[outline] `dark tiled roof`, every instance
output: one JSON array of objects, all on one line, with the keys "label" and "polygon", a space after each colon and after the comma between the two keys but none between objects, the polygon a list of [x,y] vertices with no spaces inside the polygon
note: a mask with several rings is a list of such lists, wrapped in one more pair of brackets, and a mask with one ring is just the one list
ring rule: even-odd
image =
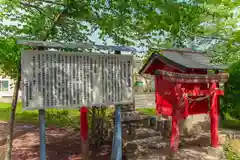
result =
[{"label": "dark tiled roof", "polygon": [[187,51],[169,50],[165,50],[160,53],[155,53],[151,55],[147,62],[140,71],[139,73],[141,73],[145,71],[145,70],[149,65],[149,63],[151,63],[156,59],[162,59],[167,60],[164,62],[173,63],[181,68],[185,68],[202,69],[206,69],[223,70],[228,68],[228,66],[226,65],[221,65],[217,64],[217,65],[210,62],[210,60],[204,53]]},{"label": "dark tiled roof", "polygon": [[187,68],[204,69],[225,69],[218,66],[220,65],[216,65],[211,63],[209,58],[207,57],[202,53],[196,53],[176,51],[163,51],[161,54],[166,58],[174,62],[182,65],[186,67]]}]

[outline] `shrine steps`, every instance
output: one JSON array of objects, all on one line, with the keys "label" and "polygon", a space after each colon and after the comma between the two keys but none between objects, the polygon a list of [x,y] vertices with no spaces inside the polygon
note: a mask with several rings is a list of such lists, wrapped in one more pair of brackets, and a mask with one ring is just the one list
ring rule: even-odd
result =
[{"label": "shrine steps", "polygon": [[[133,160],[137,158],[141,158],[143,156],[148,159],[154,159],[153,153],[161,152],[161,150],[166,148],[169,149],[168,144],[169,144],[169,140],[165,140],[163,139],[161,130],[157,129],[157,127],[156,123],[152,124],[151,124],[150,120],[154,119],[151,116],[145,115],[136,111],[124,111],[126,112],[122,112],[122,124],[123,150],[124,154],[127,160]],[[159,153],[158,154],[157,153],[159,159]]]},{"label": "shrine steps", "polygon": [[165,140],[160,136],[153,136],[155,137],[151,137],[145,138],[137,139],[125,142],[124,145],[124,147],[127,153],[133,153],[137,151],[138,152],[143,152],[143,154],[147,154],[151,153],[151,150],[149,149],[157,149],[164,148],[168,147],[169,141]]},{"label": "shrine steps", "polygon": [[[168,129],[169,121],[161,119],[160,121],[156,121],[153,117],[140,114],[133,110],[134,114],[127,113],[127,115],[136,115],[129,118],[125,115],[125,118],[122,119],[122,123],[123,131],[122,129],[123,143],[123,153],[124,157],[123,160],[164,160],[168,159],[179,160],[188,159],[217,160],[221,160],[223,156],[221,150],[215,150],[210,147],[210,134],[207,132],[202,132],[194,133],[197,131],[191,132],[194,135],[182,135],[180,139],[180,151],[175,154],[171,157],[169,144],[170,140]],[[224,144],[226,138],[225,134],[220,132],[220,144]],[[193,130],[196,130],[195,126],[193,124]],[[235,134],[230,136],[237,137]],[[150,121],[154,122],[151,125]]]},{"label": "shrine steps", "polygon": [[163,148],[160,149],[151,149],[148,153],[148,154],[138,156],[137,158],[136,156],[128,157],[128,159],[126,160],[165,160],[169,157],[167,156],[169,151],[167,149]]},{"label": "shrine steps", "polygon": [[[165,148],[168,152],[169,150],[169,139],[165,140],[164,141],[163,136],[167,134],[162,129],[162,128],[166,122],[167,121],[161,121],[157,123],[155,117],[136,111],[134,105],[130,104],[132,105],[125,105],[122,107],[121,116],[122,127],[123,149],[123,154],[125,158],[122,159],[125,160],[132,160],[140,158],[145,157],[144,160],[148,159],[150,160],[159,159],[159,153],[160,155]],[[156,156],[154,156],[154,153],[156,153]],[[163,156],[165,155],[167,154],[163,154]]]},{"label": "shrine steps", "polygon": [[141,128],[136,128],[133,132],[132,130],[132,134],[128,134],[130,133],[127,131],[123,131],[123,139],[128,140],[134,140],[132,139],[136,140],[146,138],[160,136],[161,134],[161,132],[155,130],[150,128],[145,128],[139,127]]}]

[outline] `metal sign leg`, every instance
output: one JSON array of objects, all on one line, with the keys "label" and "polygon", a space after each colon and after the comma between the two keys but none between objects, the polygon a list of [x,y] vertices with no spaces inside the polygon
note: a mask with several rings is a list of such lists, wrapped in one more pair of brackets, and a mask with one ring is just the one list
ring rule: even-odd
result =
[{"label": "metal sign leg", "polygon": [[115,108],[115,130],[113,145],[114,145],[113,148],[112,154],[115,154],[111,156],[112,158],[112,160],[122,160],[122,134],[121,117],[121,105],[116,105]]},{"label": "metal sign leg", "polygon": [[113,134],[112,147],[111,156],[111,160],[115,160],[116,159],[115,156],[116,158],[115,151],[115,136],[116,134],[114,129]]},{"label": "metal sign leg", "polygon": [[45,131],[45,110],[43,109],[41,110],[39,110],[39,114],[40,130],[40,160],[46,160],[46,146]]}]

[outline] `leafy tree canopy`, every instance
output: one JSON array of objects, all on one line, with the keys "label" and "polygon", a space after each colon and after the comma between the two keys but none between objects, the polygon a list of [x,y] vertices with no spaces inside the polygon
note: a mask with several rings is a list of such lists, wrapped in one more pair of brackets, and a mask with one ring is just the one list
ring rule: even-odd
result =
[{"label": "leafy tree canopy", "polygon": [[[8,43],[5,45],[1,45],[0,54],[0,63],[2,71],[13,78],[15,77],[16,69],[19,66],[15,66],[19,60],[19,47],[14,46],[16,39],[43,40],[66,42],[91,42],[88,36],[97,30],[101,39],[110,38],[117,44],[132,45],[145,45],[148,47],[158,47],[162,45],[166,45],[170,47],[174,44],[176,46],[182,46],[183,41],[191,39],[192,37],[213,35],[225,37],[230,29],[232,34],[237,22],[233,18],[234,14],[233,10],[238,6],[240,2],[228,0],[160,0],[156,1],[150,0],[132,0],[126,1],[118,0],[114,1],[110,0],[99,1],[95,0],[13,0],[2,0],[0,3],[0,19],[3,20],[0,26],[1,43]],[[9,48],[3,48],[4,46]]]}]

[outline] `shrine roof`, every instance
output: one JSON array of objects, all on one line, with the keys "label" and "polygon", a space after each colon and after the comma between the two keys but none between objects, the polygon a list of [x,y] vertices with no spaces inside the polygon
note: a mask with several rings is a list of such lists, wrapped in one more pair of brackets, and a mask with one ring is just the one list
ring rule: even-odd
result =
[{"label": "shrine roof", "polygon": [[161,61],[165,63],[173,65],[178,68],[183,70],[188,69],[205,69],[220,70],[224,70],[228,68],[228,66],[226,65],[214,64],[210,62],[210,58],[205,55],[207,54],[200,52],[191,51],[187,51],[170,49],[168,50],[164,50],[160,53],[153,53],[149,58],[146,63],[139,72],[140,74],[145,73],[145,72],[151,65],[151,64],[157,60]]}]

